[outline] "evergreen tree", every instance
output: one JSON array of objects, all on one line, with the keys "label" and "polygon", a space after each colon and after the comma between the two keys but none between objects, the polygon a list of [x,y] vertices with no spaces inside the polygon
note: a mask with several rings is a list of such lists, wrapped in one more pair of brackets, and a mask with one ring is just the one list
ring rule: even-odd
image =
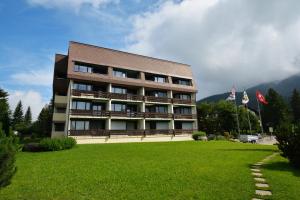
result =
[{"label": "evergreen tree", "polygon": [[12,122],[13,128],[16,128],[16,126],[22,124],[24,121],[23,108],[21,100],[20,100],[17,105],[15,109],[13,114],[13,118]]},{"label": "evergreen tree", "polygon": [[35,132],[36,133],[40,136],[42,137],[46,137],[51,135],[52,121],[52,108],[51,103],[50,105],[46,105],[41,111],[36,122],[34,123],[33,128]]},{"label": "evergreen tree", "polygon": [[295,89],[294,88],[290,103],[292,111],[293,117],[294,122],[300,122],[300,96],[299,92]]},{"label": "evergreen tree", "polygon": [[267,95],[266,94],[266,99],[268,102],[268,104],[263,106],[262,111],[262,116],[264,125],[266,128],[271,126],[276,128],[278,126],[283,122],[286,122],[290,120],[288,109],[288,107],[286,104],[284,100],[273,88],[269,89]]},{"label": "evergreen tree", "polygon": [[32,121],[32,115],[30,106],[29,105],[25,114],[24,120],[26,125],[28,126],[31,125]]},{"label": "evergreen tree", "polygon": [[8,95],[4,90],[0,88],[0,123],[2,124],[3,130],[7,136],[9,134],[10,120],[10,113],[8,101],[7,99]]}]

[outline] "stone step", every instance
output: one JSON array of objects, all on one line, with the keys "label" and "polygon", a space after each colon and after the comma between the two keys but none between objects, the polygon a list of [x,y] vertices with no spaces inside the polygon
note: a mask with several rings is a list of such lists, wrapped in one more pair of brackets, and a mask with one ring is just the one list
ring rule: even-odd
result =
[{"label": "stone step", "polygon": [[265,188],[269,188],[269,185],[265,183],[256,183],[256,185],[255,183],[256,187]]},{"label": "stone step", "polygon": [[254,172],[252,172],[252,175],[258,177],[262,177],[264,175],[262,173]]},{"label": "stone step", "polygon": [[266,179],[265,178],[255,177],[254,180],[258,182],[266,182]]},{"label": "stone step", "polygon": [[261,172],[261,170],[259,169],[251,169],[251,171],[256,172]]},{"label": "stone step", "polygon": [[261,190],[257,190],[254,192],[258,195],[263,196],[271,196],[272,195],[271,191]]}]

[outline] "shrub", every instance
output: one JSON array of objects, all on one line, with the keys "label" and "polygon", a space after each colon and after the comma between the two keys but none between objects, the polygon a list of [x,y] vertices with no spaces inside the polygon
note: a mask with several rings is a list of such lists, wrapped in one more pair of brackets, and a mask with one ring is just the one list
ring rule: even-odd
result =
[{"label": "shrub", "polygon": [[15,159],[16,151],[17,153],[19,147],[18,144],[18,138],[11,136],[7,137],[3,137],[3,136],[4,135],[0,136],[0,188],[9,185],[11,180],[17,169],[15,165]]},{"label": "shrub", "polygon": [[192,136],[193,139],[196,140],[200,140],[200,138],[206,136],[206,133],[203,131],[197,131],[199,132],[194,132]]},{"label": "shrub", "polygon": [[46,138],[41,140],[40,143],[41,148],[45,151],[57,151],[67,149],[69,149],[75,146],[76,144],[76,140],[73,138],[67,137],[69,138]]},{"label": "shrub", "polygon": [[22,151],[35,152],[39,152],[43,151],[43,150],[40,144],[38,143],[27,143],[25,144],[24,145]]},{"label": "shrub", "polygon": [[294,166],[298,168],[300,168],[300,123],[298,126],[294,127],[290,124],[289,123],[285,123],[280,125],[278,129],[279,133],[276,133],[276,138],[279,144],[278,143],[278,147],[282,152],[282,156],[283,156],[289,159],[290,163]]}]

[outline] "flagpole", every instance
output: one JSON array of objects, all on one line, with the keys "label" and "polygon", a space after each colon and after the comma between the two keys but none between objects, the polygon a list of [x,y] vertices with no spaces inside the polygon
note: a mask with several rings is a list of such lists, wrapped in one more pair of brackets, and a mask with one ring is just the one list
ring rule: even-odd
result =
[{"label": "flagpole", "polygon": [[262,120],[260,108],[259,102],[257,98],[256,97],[257,101],[258,109],[260,121],[261,130],[262,136],[263,134],[263,129]]},{"label": "flagpole", "polygon": [[[240,129],[239,120],[238,111],[237,107],[236,98],[234,99],[235,105],[236,115],[237,121],[238,135],[239,136],[240,136]],[[239,138],[240,137],[238,137],[238,138]]]},{"label": "flagpole", "polygon": [[248,120],[251,136],[252,134],[252,128],[250,120],[249,110],[247,104],[245,104],[247,111]]}]

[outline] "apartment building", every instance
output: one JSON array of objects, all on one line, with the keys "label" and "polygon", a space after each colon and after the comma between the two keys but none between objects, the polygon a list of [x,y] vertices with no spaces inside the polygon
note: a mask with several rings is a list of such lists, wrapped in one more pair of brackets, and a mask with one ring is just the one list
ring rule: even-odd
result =
[{"label": "apartment building", "polygon": [[69,136],[79,139],[86,138],[93,139],[106,138],[106,140],[113,137],[124,138],[134,137],[139,138],[166,136],[173,138],[179,136],[191,134],[197,127],[197,120],[195,100],[197,91],[195,82],[193,79],[191,67],[185,64],[104,48],[76,42],[70,42],[69,45],[68,55],[56,54],[55,58],[53,88],[54,111],[53,116],[52,137]]}]

